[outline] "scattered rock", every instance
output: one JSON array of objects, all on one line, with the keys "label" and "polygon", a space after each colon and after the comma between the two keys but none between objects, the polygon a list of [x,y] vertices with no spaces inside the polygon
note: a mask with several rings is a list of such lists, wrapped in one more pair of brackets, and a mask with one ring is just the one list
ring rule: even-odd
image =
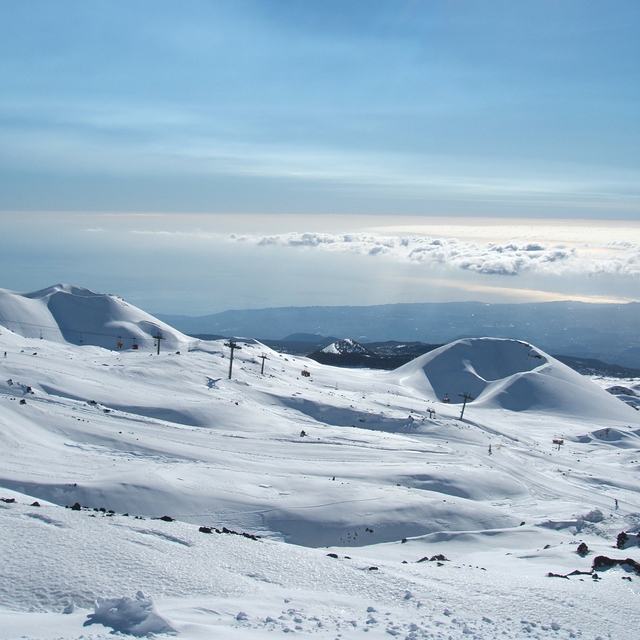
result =
[{"label": "scattered rock", "polygon": [[640,563],[630,558],[622,559],[613,559],[606,556],[597,556],[593,562],[593,570],[602,569],[606,570],[615,566],[629,566],[636,574],[640,575]]},{"label": "scattered rock", "polygon": [[442,554],[437,554],[439,555],[435,555],[430,558],[430,561],[450,561]]},{"label": "scattered rock", "polygon": [[576,551],[577,554],[583,557],[587,555],[589,551],[588,547],[585,542],[581,542],[578,547]]},{"label": "scattered rock", "polygon": [[232,530],[228,529],[227,527],[223,527],[222,530],[218,529],[214,529],[215,533],[220,534],[224,534],[237,535],[256,541],[260,539],[260,536],[244,532],[239,532]]},{"label": "scattered rock", "polygon": [[629,538],[628,534],[625,532],[620,532],[617,537],[616,546],[619,549],[624,549],[627,542],[628,542]]},{"label": "scattered rock", "polygon": [[213,532],[211,528],[209,527],[202,526],[199,528],[199,532],[207,534],[212,534]]}]

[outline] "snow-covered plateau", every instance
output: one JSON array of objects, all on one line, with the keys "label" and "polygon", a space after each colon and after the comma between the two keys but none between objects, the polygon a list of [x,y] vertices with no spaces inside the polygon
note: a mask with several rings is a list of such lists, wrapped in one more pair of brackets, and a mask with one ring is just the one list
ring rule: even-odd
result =
[{"label": "snow-covered plateau", "polygon": [[143,637],[174,635],[184,639],[264,639],[286,634],[335,639],[398,637],[404,639],[568,638],[630,640],[640,637],[640,411],[528,343],[490,338],[461,340],[428,353],[394,371],[337,368],[278,353],[251,339],[236,339],[231,374],[229,341],[196,341],[118,298],[62,284],[30,295],[0,290],[0,638],[94,639],[125,635]]}]

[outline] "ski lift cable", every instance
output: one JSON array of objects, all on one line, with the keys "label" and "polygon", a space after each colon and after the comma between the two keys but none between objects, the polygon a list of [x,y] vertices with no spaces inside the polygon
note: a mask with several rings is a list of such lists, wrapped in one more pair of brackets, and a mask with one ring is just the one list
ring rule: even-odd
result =
[{"label": "ski lift cable", "polygon": [[[110,334],[98,332],[93,332],[84,330],[65,327],[54,325],[48,325],[18,321],[14,320],[0,319],[0,324],[11,324],[42,329],[54,330],[71,332],[75,332],[79,334],[92,335],[113,338],[122,338],[123,336],[116,334]],[[147,337],[137,338],[128,335],[127,339],[133,339],[139,342],[146,342],[156,340],[152,337],[146,338]],[[10,329],[8,326],[4,328]]]}]

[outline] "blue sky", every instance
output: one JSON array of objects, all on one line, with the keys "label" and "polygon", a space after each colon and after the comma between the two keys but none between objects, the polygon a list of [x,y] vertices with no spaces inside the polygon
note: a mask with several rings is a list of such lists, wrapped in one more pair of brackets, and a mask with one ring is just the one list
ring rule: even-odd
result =
[{"label": "blue sky", "polygon": [[[456,297],[524,300],[534,296],[507,293],[521,288],[547,295],[602,295],[613,290],[620,299],[635,299],[637,246],[626,247],[620,268],[585,267],[582,281],[576,265],[552,275],[538,265],[491,273],[446,262],[446,273],[388,251],[374,269],[365,248],[326,252],[327,243],[300,245],[281,238],[271,244],[269,263],[283,284],[256,298],[255,264],[264,234],[367,232],[387,237],[395,216],[415,216],[421,236],[432,237],[429,219],[454,218],[464,230],[467,218],[522,220],[584,220],[629,223],[618,240],[628,240],[640,218],[640,6],[637,2],[549,1],[310,1],[148,2],[0,1],[0,214],[5,228],[17,230],[0,241],[5,289],[30,290],[72,277],[76,285],[108,286],[157,311],[175,311],[176,299],[149,284],[160,266],[178,281],[195,281],[180,306],[195,313],[224,309],[222,285],[198,280],[197,273],[217,268],[209,256],[225,254],[225,264],[235,265],[233,306],[278,306],[320,298],[323,304],[362,303],[438,297],[434,283],[464,275]],[[144,253],[121,237],[141,231],[139,213],[164,213],[153,220],[156,232],[201,231],[186,252],[147,237]],[[94,245],[78,232],[101,227],[103,240],[89,254],[116,255],[131,279],[110,279],[105,265],[88,266],[85,248]],[[401,296],[388,274],[397,268],[416,286]],[[355,279],[338,295],[336,259]],[[228,234],[251,234],[250,245],[212,237],[216,227]],[[544,232],[546,247],[578,242],[563,231],[555,239]],[[100,217],[105,212],[122,212],[116,231]],[[297,277],[290,280],[285,264],[296,264]],[[477,250],[461,245],[477,258],[491,237]],[[188,304],[198,294],[208,300]],[[380,216],[377,224],[361,216]]]}]

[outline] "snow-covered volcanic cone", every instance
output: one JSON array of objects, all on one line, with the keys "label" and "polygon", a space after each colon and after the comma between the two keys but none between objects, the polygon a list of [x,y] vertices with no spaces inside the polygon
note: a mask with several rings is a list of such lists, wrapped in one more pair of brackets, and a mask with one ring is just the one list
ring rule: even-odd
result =
[{"label": "snow-covered volcanic cone", "polygon": [[368,354],[372,355],[372,352],[362,345],[352,339],[341,339],[329,345],[320,351],[323,353],[339,355],[346,354],[356,354],[363,355]]},{"label": "snow-covered volcanic cone", "polygon": [[26,338],[42,338],[56,342],[65,342],[78,345],[94,345],[110,349],[153,348],[154,338],[159,332],[162,337],[162,347],[171,350],[185,348],[196,341],[115,295],[97,293],[88,289],[64,284],[59,284],[36,292],[20,293],[0,289],[0,324]]},{"label": "snow-covered volcanic cone", "polygon": [[462,339],[423,355],[394,371],[401,383],[428,397],[440,400],[449,398],[450,403],[463,403],[462,393],[472,396],[475,407],[507,409],[513,411],[533,411],[624,420],[634,418],[634,411],[602,389],[597,388],[588,380],[558,360],[522,341],[491,338]]}]

